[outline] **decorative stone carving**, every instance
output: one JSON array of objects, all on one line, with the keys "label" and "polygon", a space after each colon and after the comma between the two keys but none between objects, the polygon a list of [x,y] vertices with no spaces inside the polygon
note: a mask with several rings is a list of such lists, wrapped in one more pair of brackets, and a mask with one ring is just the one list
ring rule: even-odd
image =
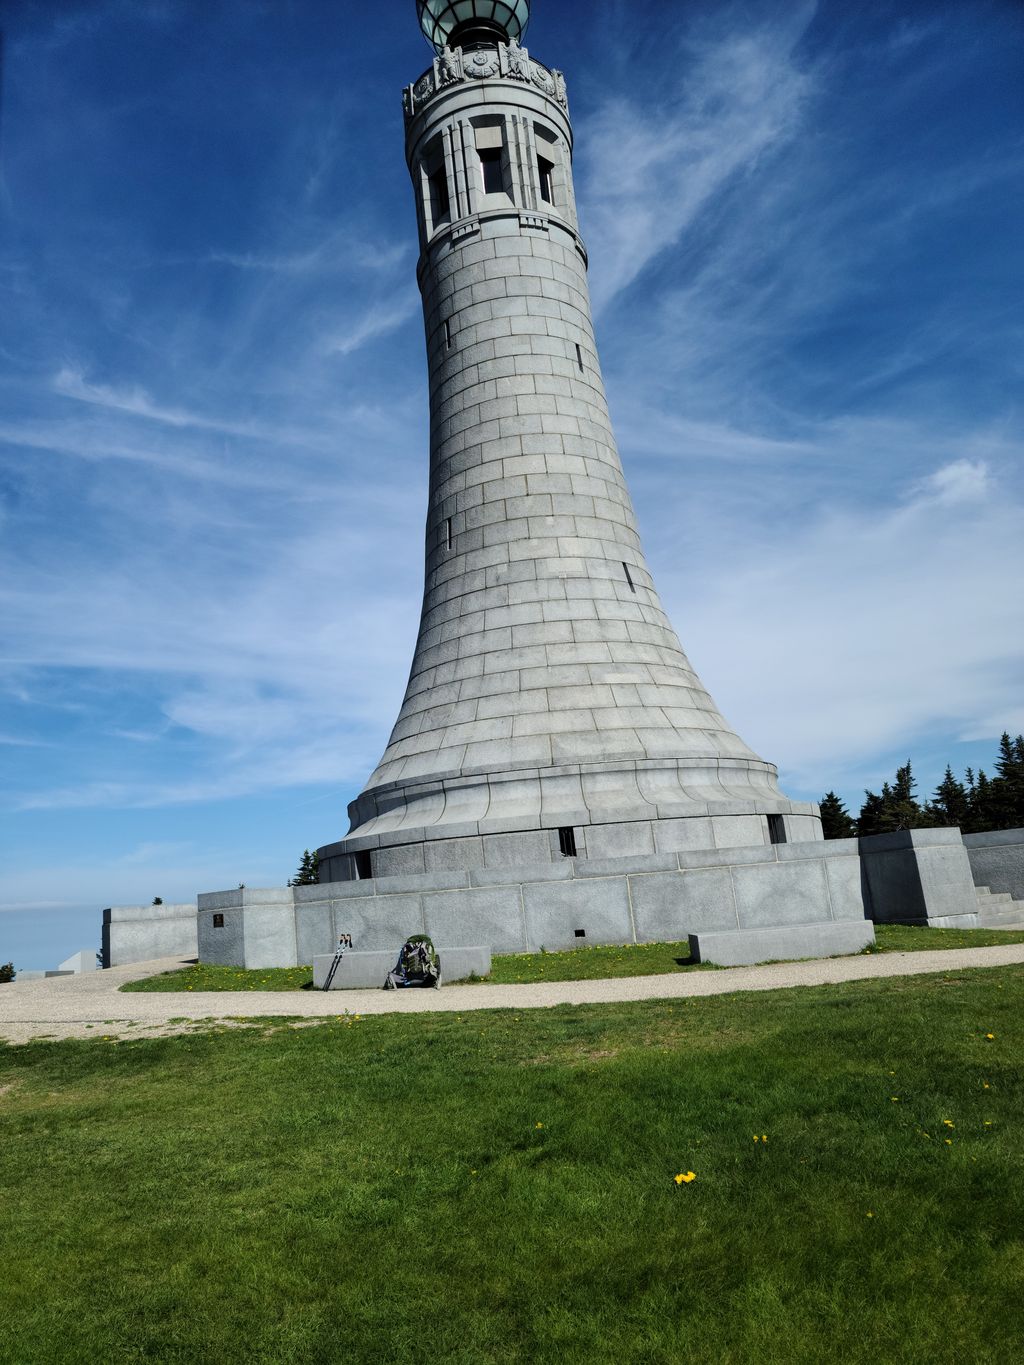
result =
[{"label": "decorative stone carving", "polygon": [[527,51],[521,46],[515,38],[511,38],[505,50],[506,62],[506,73],[509,78],[529,81],[529,59]]},{"label": "decorative stone carving", "polygon": [[438,88],[454,83],[460,82],[464,78],[462,49],[452,49],[446,45],[435,61],[435,69]]},{"label": "decorative stone carving", "polygon": [[464,74],[468,77],[481,78],[491,77],[499,73],[499,56],[497,50],[479,49],[463,57]]},{"label": "decorative stone carving", "polygon": [[535,61],[531,60],[529,64],[530,75],[534,83],[548,95],[555,95],[555,83],[552,73]]},{"label": "decorative stone carving", "polygon": [[548,69],[530,58],[527,50],[514,38],[490,48],[482,48],[466,53],[460,48],[453,49],[446,46],[434,60],[433,65],[414,84],[403,91],[403,108],[407,121],[441,90],[469,79],[485,79],[498,77],[532,83],[567,110],[565,79],[561,72]]}]

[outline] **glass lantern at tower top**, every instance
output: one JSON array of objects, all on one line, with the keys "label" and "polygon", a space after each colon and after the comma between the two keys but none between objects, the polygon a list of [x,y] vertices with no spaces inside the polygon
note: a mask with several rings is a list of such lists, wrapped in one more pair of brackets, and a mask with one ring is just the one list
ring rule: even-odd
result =
[{"label": "glass lantern at tower top", "polygon": [[421,30],[438,53],[446,46],[463,47],[512,39],[520,40],[526,31],[529,19],[530,0],[416,0]]}]

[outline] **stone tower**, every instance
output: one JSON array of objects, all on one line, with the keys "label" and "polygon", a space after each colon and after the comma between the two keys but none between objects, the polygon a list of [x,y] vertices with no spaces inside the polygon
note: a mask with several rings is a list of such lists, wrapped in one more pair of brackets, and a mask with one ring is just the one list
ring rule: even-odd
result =
[{"label": "stone tower", "polygon": [[821,839],[816,807],[790,802],[778,790],[775,767],[754,754],[724,720],[689,662],[663,610],[643,552],[607,409],[590,311],[586,251],[577,220],[572,171],[573,138],[563,74],[540,63],[522,46],[529,0],[418,0],[421,24],[436,53],[429,69],[404,91],[407,159],[413,183],[420,247],[417,275],[422,296],[430,383],[430,473],[423,614],[405,698],[384,756],[350,810],[350,834],[320,851],[322,880],[338,881],[442,870],[549,864],[565,856],[597,859]]}]

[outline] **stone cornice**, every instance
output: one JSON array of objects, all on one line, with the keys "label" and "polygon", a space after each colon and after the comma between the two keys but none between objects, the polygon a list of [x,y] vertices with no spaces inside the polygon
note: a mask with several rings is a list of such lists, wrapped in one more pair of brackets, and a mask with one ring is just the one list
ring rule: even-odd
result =
[{"label": "stone cornice", "polygon": [[479,211],[454,222],[447,222],[435,231],[421,254],[417,264],[417,280],[422,291],[424,285],[425,275],[438,248],[456,245],[465,239],[479,237],[482,225],[501,219],[516,219],[523,230],[538,233],[548,233],[552,228],[566,234],[571,240],[584,265],[588,266],[588,254],[584,242],[577,229],[565,219],[546,212],[526,211],[511,203],[506,207]]},{"label": "stone cornice", "polygon": [[463,51],[446,47],[434,60],[430,68],[403,90],[403,108],[406,121],[410,121],[442,91],[465,82],[492,79],[519,81],[533,86],[568,112],[565,80],[561,71],[549,68],[531,58],[527,50],[512,38],[509,43]]}]

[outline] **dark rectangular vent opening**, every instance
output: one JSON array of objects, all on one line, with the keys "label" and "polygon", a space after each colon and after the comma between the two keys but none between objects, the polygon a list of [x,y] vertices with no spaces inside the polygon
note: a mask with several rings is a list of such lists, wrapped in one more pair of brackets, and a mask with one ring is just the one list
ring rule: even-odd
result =
[{"label": "dark rectangular vent opening", "polygon": [[505,185],[502,167],[502,152],[500,148],[486,148],[479,150],[482,186],[484,194],[500,193],[505,191]]},{"label": "dark rectangular vent opening", "polygon": [[450,349],[452,345],[452,334],[449,320],[445,319],[443,324],[446,348]]},{"label": "dark rectangular vent opening", "polygon": [[432,226],[436,227],[441,221],[450,216],[450,203],[446,172],[443,166],[428,177]]},{"label": "dark rectangular vent opening", "polygon": [[223,913],[215,912],[212,917],[213,928],[224,928],[224,917]]},{"label": "dark rectangular vent opening", "polygon": [[622,566],[625,574],[625,577],[631,591],[635,594],[636,588],[631,575],[630,570],[626,562],[622,562]]},{"label": "dark rectangular vent opening", "polygon": [[562,856],[567,857],[577,857],[577,849],[574,830],[572,827],[561,827],[558,832],[559,838],[559,846]]},{"label": "dark rectangular vent opening", "polygon": [[584,369],[582,353],[580,345],[577,343],[575,346],[577,365],[581,373],[582,373]]},{"label": "dark rectangular vent opening", "polygon": [[452,518],[448,517],[446,521],[446,548],[450,551],[453,547],[453,541]]},{"label": "dark rectangular vent opening", "polygon": [[360,880],[372,879],[373,875],[371,857],[370,851],[362,851],[354,853],[354,862],[356,874],[356,878]]},{"label": "dark rectangular vent opening", "polygon": [[783,816],[778,814],[769,814],[767,817],[770,842],[773,844],[782,844],[787,842],[784,820]]},{"label": "dark rectangular vent opening", "polygon": [[574,936],[577,938],[581,938],[585,937],[586,933],[585,929],[574,929]]}]

